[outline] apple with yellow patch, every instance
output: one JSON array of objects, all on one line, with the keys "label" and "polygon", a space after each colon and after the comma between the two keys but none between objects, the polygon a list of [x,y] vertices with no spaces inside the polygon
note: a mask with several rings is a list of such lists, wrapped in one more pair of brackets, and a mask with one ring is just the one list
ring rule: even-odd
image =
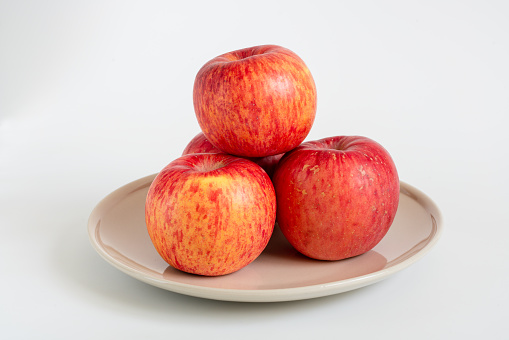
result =
[{"label": "apple with yellow patch", "polygon": [[288,49],[274,45],[262,45],[229,52],[214,58],[205,64],[196,75],[193,91],[193,101],[196,116],[201,129],[210,142],[225,153],[246,157],[262,157],[276,155],[289,151],[299,145],[307,137],[315,118],[317,102],[315,85],[311,72],[300,57]]},{"label": "apple with yellow patch", "polygon": [[149,235],[157,251],[164,260],[175,268],[185,272],[207,276],[217,276],[232,273],[244,267],[257,258],[266,246],[272,234],[275,222],[276,208],[275,192],[271,180],[262,168],[251,161],[222,153],[203,153],[182,156],[169,164],[156,176],[148,191],[145,207],[146,224]]},{"label": "apple with yellow patch", "polygon": [[376,142],[368,138],[359,136],[338,136],[304,143],[288,153],[280,160],[272,180],[276,191],[277,203],[277,221],[287,240],[301,253],[312,258],[322,260],[338,260],[362,254],[370,250],[380,242],[391,226],[397,211],[399,199],[399,178],[394,162],[386,149]]}]

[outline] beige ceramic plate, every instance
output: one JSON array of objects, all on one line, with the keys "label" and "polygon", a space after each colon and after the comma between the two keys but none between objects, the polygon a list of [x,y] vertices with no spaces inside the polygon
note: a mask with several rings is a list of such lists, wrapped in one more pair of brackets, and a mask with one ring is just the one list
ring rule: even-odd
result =
[{"label": "beige ceramic plate", "polygon": [[178,293],[199,297],[220,300],[258,302],[285,301],[305,299],[331,295],[359,288],[379,281],[414,263],[428,252],[436,242],[441,232],[441,215],[435,204],[424,194],[407,184],[401,183],[400,205],[394,222],[385,238],[372,250],[360,256],[340,261],[333,262],[312,260],[296,252],[284,238],[276,225],[273,237],[264,251],[256,260],[246,267],[232,274],[219,277],[202,277],[181,272],[173,268],[161,259],[152,244],[147,232],[144,217],[144,206],[146,194],[155,175],[150,175],[123,186],[106,197],[95,207],[89,219],[88,230],[91,242],[98,253],[109,263],[131,276],[149,284]]}]

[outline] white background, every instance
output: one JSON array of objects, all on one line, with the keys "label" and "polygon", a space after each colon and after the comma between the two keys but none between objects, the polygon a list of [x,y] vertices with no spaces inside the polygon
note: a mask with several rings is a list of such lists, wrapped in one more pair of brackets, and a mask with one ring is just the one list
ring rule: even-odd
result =
[{"label": "white background", "polygon": [[[18,339],[204,338],[294,338],[431,339],[508,339],[508,275],[509,139],[507,131],[509,110],[509,6],[507,1],[224,1],[202,2],[140,1],[0,1],[0,338]],[[335,135],[361,134],[376,140],[390,150],[402,180],[425,192],[438,204],[445,218],[445,232],[436,247],[418,263],[375,285],[334,296],[297,302],[258,304],[220,302],[183,296],[147,285],[123,274],[102,260],[89,243],[86,223],[91,210],[105,196],[122,185],[155,172],[180,155],[187,142],[200,131],[192,107],[192,87],[197,70],[209,59],[230,50],[268,43],[285,46],[300,55],[313,73],[318,92],[318,112],[307,141]]]}]

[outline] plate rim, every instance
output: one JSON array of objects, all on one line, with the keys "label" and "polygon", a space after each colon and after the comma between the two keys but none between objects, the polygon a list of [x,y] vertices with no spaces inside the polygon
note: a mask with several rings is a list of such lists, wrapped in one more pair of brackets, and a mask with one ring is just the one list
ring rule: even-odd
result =
[{"label": "plate rim", "polygon": [[107,195],[97,203],[90,214],[87,225],[89,240],[96,252],[108,263],[131,277],[151,285],[176,293],[202,298],[225,301],[246,302],[276,302],[300,300],[333,295],[360,288],[380,281],[408,267],[422,258],[435,246],[443,232],[443,218],[442,213],[434,201],[420,190],[406,182],[400,181],[400,192],[408,196],[419,204],[432,218],[432,235],[425,246],[404,260],[389,267],[367,274],[347,279],[325,283],[298,287],[266,289],[233,289],[202,286],[160,279],[143,274],[131,267],[115,259],[100,246],[96,234],[99,229],[100,221],[97,217],[99,210],[104,210],[104,205],[108,202],[120,203],[117,197],[123,197],[149,185],[158,173],[155,173],[132,181],[118,188]]}]

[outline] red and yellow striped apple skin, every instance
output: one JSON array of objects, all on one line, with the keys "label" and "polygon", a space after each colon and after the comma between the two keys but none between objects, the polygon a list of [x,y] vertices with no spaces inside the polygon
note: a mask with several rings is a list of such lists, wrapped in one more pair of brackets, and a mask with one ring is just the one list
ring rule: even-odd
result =
[{"label": "red and yellow striped apple skin", "polygon": [[385,235],[391,226],[397,211],[399,199],[399,179],[395,165],[388,152],[378,143],[368,138],[357,136],[339,136],[304,143],[284,156],[279,163],[273,178],[278,203],[277,214],[277,221],[284,235],[297,250],[308,257],[321,260],[340,260],[365,253],[377,245]]},{"label": "red and yellow striped apple skin", "polygon": [[316,87],[311,73],[301,58],[288,49],[273,45],[264,45],[230,52],[217,57],[206,63],[199,71],[195,79],[193,94],[194,109],[202,131],[214,146],[229,154],[247,157],[263,157],[284,153],[298,146],[307,136],[314,122],[317,104]]},{"label": "red and yellow striped apple skin", "polygon": [[[205,136],[201,131],[191,140],[185,148],[182,154],[183,155],[198,153],[222,153],[222,151],[213,145]],[[262,167],[263,171],[264,170],[271,178],[279,161],[284,154],[281,154],[256,158],[247,158]]]},{"label": "red and yellow striped apple skin", "polygon": [[224,154],[194,154],[180,157],[169,164],[157,175],[150,187],[146,200],[145,210],[147,229],[153,244],[162,258],[173,267],[185,272],[207,276],[215,276],[228,274],[243,268],[257,258],[266,246],[272,234],[275,222],[276,204],[275,191],[268,175],[257,165],[251,161]]}]

